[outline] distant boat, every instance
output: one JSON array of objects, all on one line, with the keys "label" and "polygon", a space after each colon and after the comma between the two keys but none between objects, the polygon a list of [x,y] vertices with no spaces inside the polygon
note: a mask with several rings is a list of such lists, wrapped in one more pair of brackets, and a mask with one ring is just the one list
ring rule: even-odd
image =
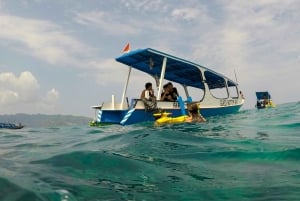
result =
[{"label": "distant boat", "polygon": [[257,101],[256,105],[255,105],[257,109],[271,108],[275,107],[275,105],[272,100],[270,93],[267,91],[259,91],[261,92],[256,92]]},{"label": "distant boat", "polygon": [[[94,121],[90,122],[90,126],[96,126],[104,124],[117,124],[126,125],[149,121],[155,122],[153,115],[156,109],[160,109],[175,116],[179,116],[187,114],[187,104],[192,103],[201,103],[201,114],[205,117],[216,115],[226,114],[238,112],[245,100],[239,92],[238,84],[232,80],[216,72],[201,65],[149,48],[132,51],[124,54],[115,60],[126,65],[129,69],[127,80],[124,86],[121,103],[116,103],[114,95],[112,95],[112,101],[102,103],[102,105],[92,106],[96,111]],[[128,83],[130,79],[131,68],[143,72],[153,78],[157,88],[156,100],[144,100],[140,98],[134,97],[129,102],[126,96]],[[164,101],[160,100],[161,94],[163,90],[163,83],[170,81],[182,86],[184,93],[174,101]],[[195,90],[199,94],[203,94],[202,97],[190,97],[189,90]],[[224,93],[223,97],[217,97],[211,92],[215,90],[220,91]]]},{"label": "distant boat", "polygon": [[25,126],[20,123],[18,124],[12,123],[0,123],[0,128],[11,129],[21,129]]}]

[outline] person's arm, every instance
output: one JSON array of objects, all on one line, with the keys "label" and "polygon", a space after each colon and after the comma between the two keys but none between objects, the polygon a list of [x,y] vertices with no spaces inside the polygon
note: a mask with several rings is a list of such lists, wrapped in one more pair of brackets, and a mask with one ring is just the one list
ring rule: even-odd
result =
[{"label": "person's arm", "polygon": [[208,121],[200,114],[199,115],[200,117],[203,122],[204,122]]},{"label": "person's arm", "polygon": [[145,98],[148,99],[150,98],[150,94],[149,90],[146,90],[145,93]]},{"label": "person's arm", "polygon": [[161,99],[159,100],[165,101],[166,97],[166,94],[168,93],[164,92],[161,94]]},{"label": "person's arm", "polygon": [[156,96],[154,94],[154,90],[153,89],[149,92],[151,92],[150,95],[152,97],[156,98]]},{"label": "person's arm", "polygon": [[140,97],[141,99],[144,98],[145,98],[145,90],[143,90]]}]

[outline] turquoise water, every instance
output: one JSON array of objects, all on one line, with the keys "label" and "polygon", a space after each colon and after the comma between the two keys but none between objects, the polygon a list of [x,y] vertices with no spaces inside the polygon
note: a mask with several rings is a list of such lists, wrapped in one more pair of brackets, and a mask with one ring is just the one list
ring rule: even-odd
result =
[{"label": "turquoise water", "polygon": [[240,200],[247,201],[262,200],[300,200],[300,103],[290,103],[276,106],[276,108],[263,110],[245,110],[237,114],[207,118],[208,123],[196,124],[185,124],[169,125],[156,128],[149,123],[123,127],[115,125],[98,128],[92,128],[85,125],[76,126],[48,127],[26,127],[20,130],[0,130],[0,201],[36,201],[40,200],[63,201],[132,200]]}]

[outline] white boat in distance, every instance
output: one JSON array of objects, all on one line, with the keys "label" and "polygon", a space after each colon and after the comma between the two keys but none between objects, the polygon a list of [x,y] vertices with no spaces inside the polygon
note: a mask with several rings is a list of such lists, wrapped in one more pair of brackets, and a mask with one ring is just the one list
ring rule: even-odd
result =
[{"label": "white boat in distance", "polygon": [[[131,70],[133,68],[152,76],[157,86],[156,103],[156,109],[162,110],[170,113],[174,116],[186,115],[187,104],[193,102],[200,103],[201,114],[205,117],[233,113],[238,112],[245,100],[238,88],[238,84],[232,80],[223,75],[203,66],[165,53],[151,48],[145,48],[132,51],[124,54],[117,58],[116,61],[125,64],[129,70],[127,80],[125,84],[122,96],[121,103],[116,103],[113,95],[111,102],[105,102],[97,106],[92,106],[95,110],[95,116],[94,121],[90,122],[90,126],[97,126],[105,124],[115,124],[126,125],[148,121],[155,122],[154,118],[155,108],[152,110],[147,109],[143,100],[138,97],[132,97],[129,102],[126,96],[128,84],[130,80]],[[164,82],[171,82],[182,87],[184,93],[180,95],[176,101],[161,101],[160,99],[163,88]],[[197,93],[202,94],[201,98],[191,97],[189,92],[191,89]],[[220,97],[213,91],[221,91],[222,96]]]}]

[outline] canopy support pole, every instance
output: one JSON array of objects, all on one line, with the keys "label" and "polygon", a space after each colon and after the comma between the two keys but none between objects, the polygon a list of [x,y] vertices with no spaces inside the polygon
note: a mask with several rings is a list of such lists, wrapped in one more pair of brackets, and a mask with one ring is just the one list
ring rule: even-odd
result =
[{"label": "canopy support pole", "polygon": [[157,100],[160,100],[161,95],[162,91],[162,87],[163,81],[165,74],[166,69],[167,57],[164,57],[163,60],[162,68],[161,73],[159,84],[158,92],[157,96]]},{"label": "canopy support pole", "polygon": [[127,92],[127,89],[128,85],[131,72],[131,68],[133,67],[129,67],[128,78],[127,76],[126,84],[125,84],[122,96],[121,104],[122,110],[123,108],[124,110],[123,105],[125,101],[125,97]]}]

